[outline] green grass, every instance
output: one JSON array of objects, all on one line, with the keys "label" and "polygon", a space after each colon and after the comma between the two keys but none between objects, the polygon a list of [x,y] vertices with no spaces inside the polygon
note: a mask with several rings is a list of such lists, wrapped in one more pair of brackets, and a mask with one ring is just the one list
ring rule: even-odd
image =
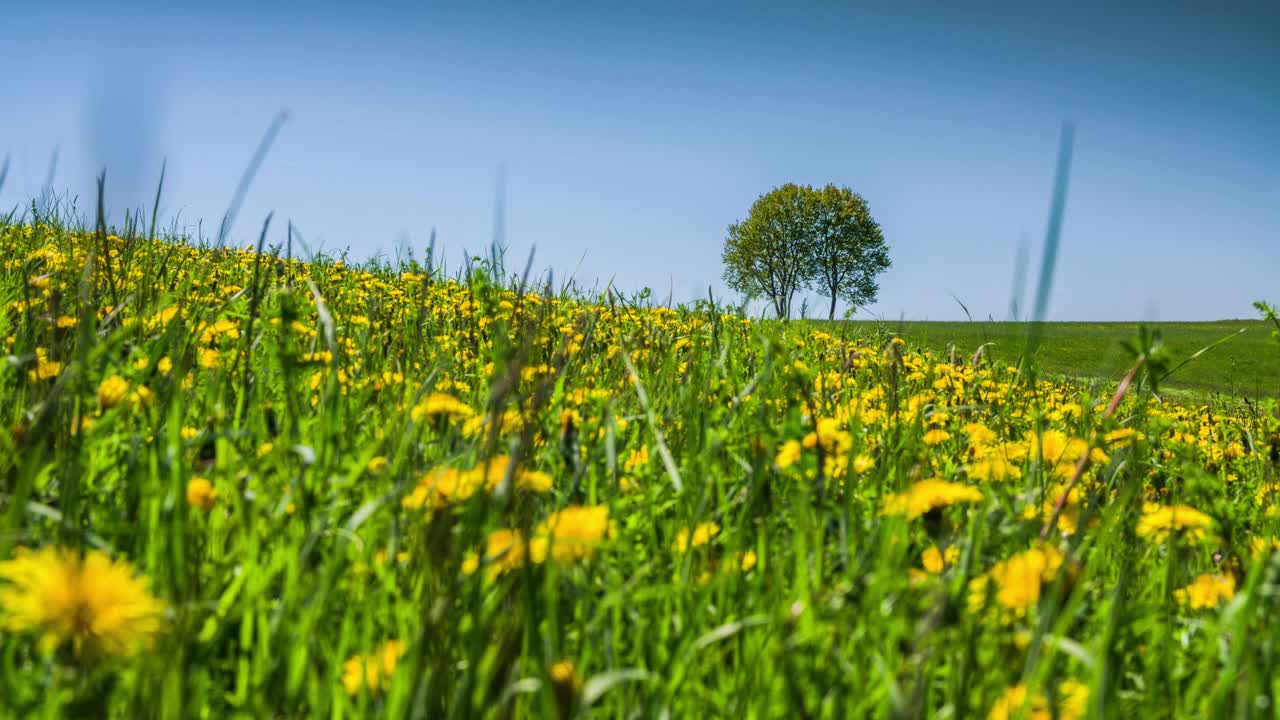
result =
[{"label": "green grass", "polygon": [[[1226,320],[1206,322],[1169,322],[1145,323],[1149,328],[1159,331],[1167,348],[1171,367],[1224,338],[1231,338],[1187,363],[1161,382],[1162,387],[1183,392],[1192,399],[1218,394],[1256,398],[1275,397],[1280,390],[1280,359],[1270,339],[1272,327],[1260,320]],[[1134,362],[1134,356],[1121,345],[1137,336],[1138,322],[1053,322],[1044,324],[1042,341],[1035,361],[1047,372],[1088,380],[1119,381]],[[953,345],[967,359],[984,344],[995,359],[1016,364],[1026,348],[1029,324],[1014,322],[904,322],[854,321],[847,323],[860,331],[882,328],[941,353]]]},{"label": "green grass", "polygon": [[[532,292],[481,263],[453,278],[411,262],[401,266],[289,260],[270,250],[206,249],[147,237],[0,224],[0,718],[821,718],[985,718],[1025,691],[1062,720],[1111,717],[1240,718],[1270,712],[1280,694],[1280,428],[1275,400],[1215,413],[1158,402],[1136,387],[1109,413],[1109,388],[1015,374],[999,363],[950,364],[865,325],[833,334],[803,323],[754,322],[716,309],[653,308],[618,298]],[[165,610],[138,602],[120,576],[82,574],[79,559],[110,557],[134,570]],[[1051,339],[1038,356],[1045,368],[1068,346]],[[935,348],[964,333],[913,337]],[[377,683],[361,683],[369,654]]]}]

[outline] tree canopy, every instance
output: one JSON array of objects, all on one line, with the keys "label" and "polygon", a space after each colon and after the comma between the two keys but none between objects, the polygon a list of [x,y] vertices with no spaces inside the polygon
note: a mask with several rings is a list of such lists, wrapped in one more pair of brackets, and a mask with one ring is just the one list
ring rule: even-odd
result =
[{"label": "tree canopy", "polygon": [[833,320],[838,299],[856,308],[875,301],[879,287],[875,277],[891,266],[887,244],[864,199],[847,187],[828,185],[820,189],[787,183],[759,197],[753,204],[746,219],[729,226],[722,255],[725,279],[730,288],[750,295],[768,297],[778,318],[790,318],[796,292],[803,289],[815,289],[830,299],[829,318]]}]

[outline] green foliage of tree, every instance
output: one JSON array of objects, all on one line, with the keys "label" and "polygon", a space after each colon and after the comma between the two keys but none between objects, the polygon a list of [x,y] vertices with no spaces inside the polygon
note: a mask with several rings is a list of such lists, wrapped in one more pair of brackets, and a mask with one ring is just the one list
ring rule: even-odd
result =
[{"label": "green foliage of tree", "polygon": [[778,318],[790,317],[795,292],[807,285],[812,275],[811,257],[815,240],[816,206],[811,199],[811,188],[787,183],[758,198],[753,205],[746,219],[729,226],[722,257],[725,266],[724,279],[731,288],[752,295],[763,295],[770,298]]},{"label": "green foliage of tree", "polygon": [[820,189],[788,183],[756,199],[745,220],[729,226],[722,257],[725,266],[724,279],[732,289],[748,294],[768,297],[778,318],[790,318],[796,291],[809,288],[816,289],[830,299],[829,318],[833,320],[838,299],[856,307],[875,301],[879,289],[875,277],[891,266],[887,244],[864,199],[848,188],[829,185]]},{"label": "green foliage of tree", "polygon": [[848,188],[829,185],[811,193],[817,208],[817,241],[812,249],[813,285],[830,298],[829,321],[834,319],[837,300],[842,299],[852,307],[859,307],[874,301],[880,289],[875,277],[891,266],[887,246],[880,228],[871,215],[866,200]]}]

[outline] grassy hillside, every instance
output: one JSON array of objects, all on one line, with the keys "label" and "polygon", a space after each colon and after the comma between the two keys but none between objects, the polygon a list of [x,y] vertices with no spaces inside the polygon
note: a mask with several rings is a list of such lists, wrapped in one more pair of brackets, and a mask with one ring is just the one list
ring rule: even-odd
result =
[{"label": "grassy hillside", "polygon": [[[1164,381],[1163,386],[1200,395],[1219,393],[1257,397],[1275,396],[1280,386],[1280,354],[1270,339],[1270,327],[1258,320],[1227,320],[1208,322],[1174,322],[1148,323],[1148,327],[1160,331],[1174,365],[1225,337],[1232,337],[1179,369]],[[1139,324],[1128,322],[1057,322],[1045,324],[1042,344],[1037,356],[1040,366],[1053,373],[1083,378],[1118,380],[1133,363],[1133,357],[1120,343],[1135,338]],[[1028,324],[1008,322],[896,322],[856,321],[849,323],[860,330],[885,329],[918,344],[943,352],[952,343],[963,354],[969,355],[986,342],[995,357],[1014,363],[1026,349]]]},{"label": "grassy hillside", "polygon": [[[1252,409],[1193,410],[1133,392],[1109,405],[1060,377],[1030,385],[1000,364],[951,364],[915,343],[945,344],[947,336],[828,332],[830,328],[514,287],[478,264],[457,278],[421,267],[292,260],[275,253],[0,222],[0,718],[954,718],[1253,717],[1280,694],[1280,481],[1280,427],[1274,400]],[[1081,367],[1089,351],[1064,340],[1043,349],[1045,364],[1071,349],[1065,368]]]}]

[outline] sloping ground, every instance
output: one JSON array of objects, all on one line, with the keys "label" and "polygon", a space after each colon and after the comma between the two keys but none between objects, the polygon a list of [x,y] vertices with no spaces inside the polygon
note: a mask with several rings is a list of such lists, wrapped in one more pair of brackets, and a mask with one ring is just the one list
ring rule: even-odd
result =
[{"label": "sloping ground", "polygon": [[620,300],[521,292],[487,277],[481,264],[467,277],[447,279],[418,267],[362,267],[38,227],[0,228],[0,717],[774,718],[1037,717],[1246,717],[1280,694],[1276,617],[1280,615],[1280,427],[1273,402],[1252,413],[1156,405],[1140,392],[1109,402],[1069,381],[1026,383],[1000,364],[950,363],[908,341],[698,312],[629,306]]},{"label": "sloping ground", "polygon": [[[1257,320],[1226,320],[1209,322],[1163,322],[1146,324],[1150,329],[1160,331],[1168,352],[1171,367],[1227,336],[1231,338],[1180,368],[1161,383],[1166,388],[1191,392],[1195,396],[1218,394],[1256,398],[1275,397],[1280,390],[1280,349],[1270,338],[1271,326]],[[1139,324],[1124,322],[1056,322],[1043,324],[1043,340],[1037,357],[1039,365],[1049,372],[1074,377],[1118,381],[1133,363],[1133,357],[1120,343],[1136,338]],[[990,353],[1003,361],[1016,362],[1026,348],[1028,324],[1008,322],[899,322],[855,321],[844,323],[861,331],[887,330],[940,352],[953,343],[959,351],[969,356],[981,345],[991,342]]]}]

